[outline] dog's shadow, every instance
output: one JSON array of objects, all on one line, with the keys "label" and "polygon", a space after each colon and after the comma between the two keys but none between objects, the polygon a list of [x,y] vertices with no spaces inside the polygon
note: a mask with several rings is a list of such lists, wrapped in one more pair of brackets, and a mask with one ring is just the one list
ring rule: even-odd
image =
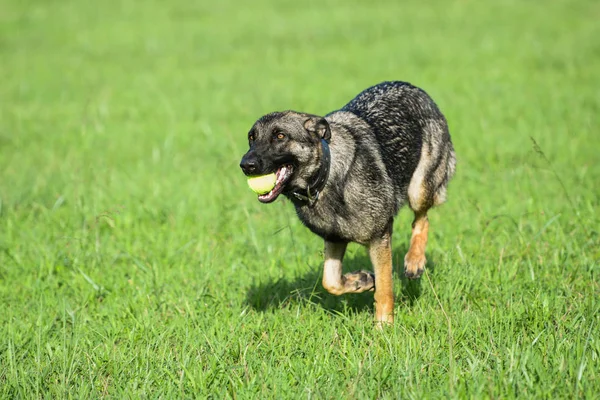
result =
[{"label": "dog's shadow", "polygon": [[[296,303],[309,303],[319,306],[328,311],[335,313],[357,312],[370,311],[373,307],[373,292],[368,292],[338,296],[331,295],[321,285],[322,273],[322,265],[319,266],[301,276],[290,280],[282,279],[254,284],[247,291],[246,303],[252,308],[259,311],[265,311],[269,309],[285,307]],[[407,250],[407,246],[400,246],[393,251],[394,259],[394,274],[401,280],[401,289],[396,286],[395,291],[396,302],[410,308],[421,295],[422,279],[410,280],[404,276],[403,260]],[[372,271],[372,266],[366,250],[362,249],[352,256],[344,258],[344,272],[364,269]],[[426,267],[431,274],[435,269],[435,262],[428,256]]]}]

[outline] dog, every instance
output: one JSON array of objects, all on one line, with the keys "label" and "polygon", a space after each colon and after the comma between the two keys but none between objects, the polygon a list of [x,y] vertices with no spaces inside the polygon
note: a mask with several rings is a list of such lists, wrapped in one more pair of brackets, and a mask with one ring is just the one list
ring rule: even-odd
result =
[{"label": "dog", "polygon": [[[445,202],[448,184],[455,172],[456,158],[446,119],[428,94],[421,89],[406,82],[394,81],[381,83],[363,91],[341,109],[322,116],[292,111],[275,112],[265,115],[256,121],[248,133],[249,150],[242,158],[240,166],[246,176],[252,176],[276,173],[276,183],[271,191],[258,197],[259,202],[270,203],[282,194],[292,202],[300,219],[310,230],[324,239],[324,270],[322,284],[327,291],[335,295],[375,290],[375,320],[379,325],[393,323],[394,311],[392,252],[391,242],[394,216],[407,203],[414,213],[410,246],[404,260],[405,275],[413,280],[420,277],[426,264],[425,250],[429,232],[428,210]],[[375,274],[364,270],[342,274],[342,262],[348,242],[355,242],[367,247]]]}]

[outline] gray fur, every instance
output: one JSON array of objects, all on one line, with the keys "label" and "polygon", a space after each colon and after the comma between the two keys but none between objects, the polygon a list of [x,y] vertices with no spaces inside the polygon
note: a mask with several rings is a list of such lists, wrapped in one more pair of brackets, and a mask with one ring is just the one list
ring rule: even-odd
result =
[{"label": "gray fur", "polygon": [[[365,90],[341,109],[323,117],[291,111],[271,113],[258,120],[249,133],[254,138],[241,164],[247,174],[257,175],[272,172],[285,163],[293,165],[294,172],[282,191],[295,205],[298,216],[306,226],[329,242],[355,242],[367,245],[374,239],[384,234],[400,208],[407,203],[415,211],[424,211],[445,201],[447,185],[455,170],[455,156],[446,121],[434,102],[423,90],[403,82],[385,82]],[[313,205],[292,196],[294,191],[305,190],[321,167],[322,151],[320,139],[330,134],[329,145],[331,160],[328,180]],[[276,132],[284,132],[285,140],[275,140]],[[252,159],[252,170],[245,168]],[[317,126],[322,129],[308,129],[307,126]]]}]

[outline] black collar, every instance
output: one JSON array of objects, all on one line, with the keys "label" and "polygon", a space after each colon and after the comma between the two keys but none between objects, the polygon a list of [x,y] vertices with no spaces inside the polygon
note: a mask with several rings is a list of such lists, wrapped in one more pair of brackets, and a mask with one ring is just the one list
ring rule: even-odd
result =
[{"label": "black collar", "polygon": [[313,207],[317,200],[328,179],[330,167],[330,158],[331,160],[329,145],[325,139],[321,139],[321,146],[322,152],[321,161],[321,165],[317,175],[313,182],[309,184],[306,190],[301,189],[292,192],[291,194],[297,199],[303,202],[307,202],[310,207]]}]

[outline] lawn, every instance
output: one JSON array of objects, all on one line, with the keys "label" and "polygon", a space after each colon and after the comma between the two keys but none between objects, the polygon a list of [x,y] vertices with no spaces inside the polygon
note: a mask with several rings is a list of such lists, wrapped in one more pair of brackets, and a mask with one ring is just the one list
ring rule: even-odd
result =
[{"label": "lawn", "polygon": [[[0,4],[0,398],[353,398],[597,398],[600,392],[600,109],[600,3],[596,1],[378,1],[147,1],[6,0]],[[396,324],[381,332],[373,329],[373,293],[335,297],[321,289],[323,242],[303,227],[287,199],[263,206],[249,189],[237,164],[247,147],[246,134],[254,121],[267,112],[289,108],[322,115],[341,106],[366,87],[385,80],[406,80],[427,90],[447,117],[458,158],[457,173],[449,188],[449,203],[432,211],[427,273],[417,282],[402,277],[402,262],[410,235],[411,213],[404,209],[395,221],[394,242]],[[350,246],[345,269],[371,268],[365,248]]]}]

